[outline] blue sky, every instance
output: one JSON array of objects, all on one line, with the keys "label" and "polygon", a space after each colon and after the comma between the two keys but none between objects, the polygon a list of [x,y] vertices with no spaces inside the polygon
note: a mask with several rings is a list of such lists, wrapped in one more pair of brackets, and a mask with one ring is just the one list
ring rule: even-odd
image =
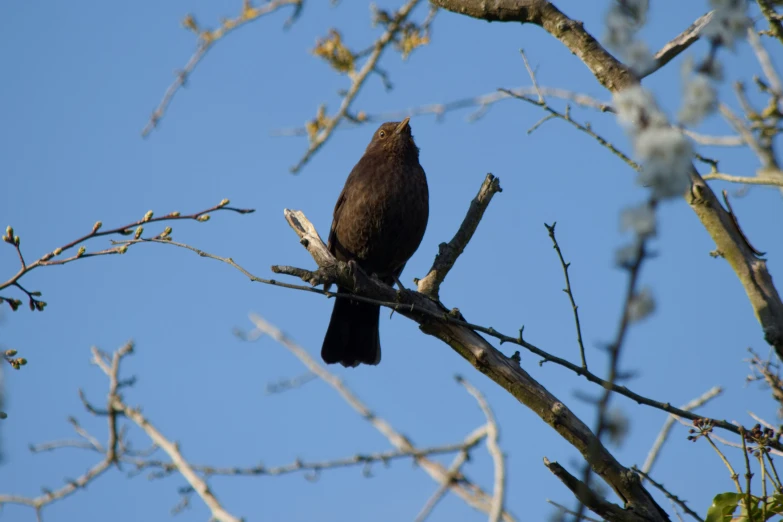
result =
[{"label": "blue sky", "polygon": [[[229,197],[234,205],[258,209],[247,217],[217,212],[208,223],[174,223],[174,239],[232,258],[258,276],[268,276],[272,264],[313,265],[283,219],[282,208],[301,209],[325,235],[336,197],[374,129],[367,127],[337,132],[298,176],[287,173],[307,147],[303,138],[273,136],[273,130],[304,124],[323,102],[334,112],[348,81],[309,53],[317,37],[337,26],[348,44],[362,49],[377,36],[364,6],[307,4],[299,21],[286,32],[280,28],[289,13],[279,13],[236,32],[213,49],[175,99],[158,130],[144,141],[139,133],[173,76],[194,50],[194,37],[178,25],[188,11],[204,26],[237,12],[241,2],[184,1],[122,4],[108,2],[5,2],[0,9],[0,173],[0,225],[13,225],[31,259],[89,231],[95,220],[115,227],[141,218],[147,210],[195,212]],[[2,311],[2,346],[17,348],[30,362],[22,371],[3,370],[9,418],[3,422],[0,492],[35,495],[85,471],[97,457],[75,449],[30,456],[27,444],[74,437],[65,419],[72,414],[101,439],[105,423],[83,412],[77,388],[101,404],[108,388],[103,374],[89,364],[91,345],[110,351],[134,338],[138,350],[124,370],[140,379],[126,395],[192,462],[220,465],[286,464],[297,458],[323,460],[388,449],[388,443],[321,381],[280,395],[266,396],[266,384],[305,371],[290,353],[267,338],[248,344],[232,335],[234,327],[249,328],[248,312],[260,313],[317,357],[333,303],[317,296],[250,283],[228,266],[160,245],[142,245],[126,254],[33,271],[23,282],[50,303],[44,313]],[[445,305],[459,307],[469,320],[511,333],[524,324],[527,339],[546,350],[576,362],[578,349],[561,269],[543,224],[555,222],[580,310],[588,360],[596,370],[606,365],[601,345],[615,335],[626,277],[612,266],[615,249],[629,239],[618,231],[619,210],[646,198],[629,167],[563,122],[551,121],[529,136],[526,131],[544,115],[529,104],[507,100],[469,124],[466,111],[411,121],[430,185],[431,211],[427,234],[401,280],[424,276],[440,243],[451,238],[487,171],[499,176],[503,188],[440,293]],[[745,385],[747,348],[768,351],[743,289],[725,261],[708,256],[715,245],[686,203],[678,200],[661,206],[657,257],[644,267],[641,283],[653,288],[657,313],[631,329],[622,358],[623,369],[638,372],[629,388],[678,405],[720,384],[726,392],[702,411],[707,415],[751,424],[748,410],[775,421],[776,405],[757,384]],[[497,415],[509,468],[507,508],[521,520],[542,520],[550,511],[546,497],[571,506],[574,498],[541,464],[544,457],[581,470],[580,456],[535,415],[435,339],[424,336],[404,317],[382,315],[383,362],[379,367],[331,368],[376,412],[421,446],[456,442],[484,421],[479,408],[452,377],[462,373],[487,396]],[[584,66],[555,40],[536,27],[485,23],[442,12],[435,21],[432,43],[404,61],[392,51],[381,62],[395,86],[388,93],[376,77],[368,82],[353,108],[375,113],[461,98],[529,84],[518,49],[524,48],[542,84],[609,99]],[[327,472],[314,484],[300,476],[214,479],[212,486],[229,511],[253,521],[411,520],[438,486],[408,462],[398,462],[366,479],[358,468]],[[165,520],[178,499],[179,476],[153,482],[114,470],[85,490],[45,509],[45,520]],[[653,474],[703,514],[715,493],[733,490],[728,473],[707,444],[687,442],[685,428],[677,427]],[[732,202],[750,242],[767,254],[772,275],[779,278],[783,249],[777,224],[783,219],[780,191],[757,187]],[[592,426],[595,410],[575,395],[601,391],[564,370],[522,353],[522,366]],[[666,415],[619,397],[612,402],[631,419],[630,437],[614,453],[624,465],[641,464]],[[705,12],[706,2],[654,2],[644,37],[656,49]],[[680,59],[645,81],[671,115],[678,108]],[[730,81],[759,73],[747,44],[722,55],[729,77],[722,94],[732,103]],[[752,176],[758,162],[745,150],[705,150],[720,157],[722,171]],[[600,37],[603,8],[572,0],[557,5]],[[433,512],[432,521],[485,519],[451,495]],[[609,114],[574,111],[625,150],[630,145]],[[493,467],[483,448],[465,468],[466,474],[491,491]],[[15,252],[5,244],[0,253],[3,280],[18,269]],[[34,520],[32,509],[8,506],[0,515],[4,521]],[[181,520],[206,520],[209,511],[196,500]],[[713,117],[700,130],[721,135],[729,129]],[[134,429],[130,434],[137,447],[147,446],[146,434]],[[707,46],[699,42],[690,52],[702,57]],[[88,246],[103,249],[109,241],[100,239]],[[778,46],[772,58],[783,66]]]}]

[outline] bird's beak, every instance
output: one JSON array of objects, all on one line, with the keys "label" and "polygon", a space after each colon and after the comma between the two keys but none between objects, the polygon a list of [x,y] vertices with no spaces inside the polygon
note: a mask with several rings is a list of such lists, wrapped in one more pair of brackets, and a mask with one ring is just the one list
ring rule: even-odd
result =
[{"label": "bird's beak", "polygon": [[395,134],[400,134],[405,130],[409,128],[409,125],[410,117],[406,117],[402,122],[400,122],[395,131]]}]

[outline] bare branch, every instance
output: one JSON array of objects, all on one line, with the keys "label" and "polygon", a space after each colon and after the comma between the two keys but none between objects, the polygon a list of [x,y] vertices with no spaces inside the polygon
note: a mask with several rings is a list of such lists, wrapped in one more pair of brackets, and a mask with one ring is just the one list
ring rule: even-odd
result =
[{"label": "bare branch", "polygon": [[55,501],[66,497],[84,488],[91,482],[99,477],[112,466],[112,462],[108,457],[103,459],[77,478],[68,481],[65,485],[58,489],[53,491],[45,489],[43,494],[34,498],[17,495],[0,495],[0,508],[5,504],[20,504],[29,506],[33,508],[40,514],[41,509],[47,505]]},{"label": "bare branch", "polygon": [[[658,457],[663,446],[668,438],[675,423],[678,418],[676,415],[669,415],[663,425],[641,469],[644,474],[649,473]],[[705,404],[722,393],[723,389],[717,386],[712,388],[700,396],[679,408],[685,411],[691,411]]]},{"label": "bare branch", "polygon": [[654,68],[644,73],[642,78],[650,75],[664,66],[688,48],[699,39],[701,30],[709,23],[712,18],[714,11],[710,11],[700,17],[680,34],[662,47],[654,56],[656,63]]},{"label": "bare branch", "polygon": [[[583,62],[602,86],[613,92],[638,84],[638,80],[630,69],[607,52],[593,36],[586,31],[582,23],[571,19],[546,0],[497,0],[491,3],[480,0],[431,0],[432,4],[463,15],[484,20],[537,25],[556,38]],[[744,288],[768,343],[774,347],[779,355],[783,356],[783,303],[773,283],[765,262],[756,258],[740,236],[731,220],[713,192],[694,169],[692,176],[692,190],[686,199],[716,244],[717,249],[730,264]]]},{"label": "bare branch", "polygon": [[485,398],[478,389],[473,386],[461,376],[457,376],[457,381],[465,387],[468,392],[475,398],[483,412],[487,420],[487,447],[489,452],[493,459],[494,465],[494,493],[493,497],[492,508],[489,514],[489,522],[498,522],[504,509],[506,480],[505,465],[505,459],[499,444],[499,429],[493,412]]},{"label": "bare branch", "polygon": [[442,482],[417,515],[414,522],[424,522],[448,491],[461,475],[461,468],[468,460],[468,452],[460,452],[454,459],[447,471],[447,475],[444,477]]},{"label": "bare branch", "polygon": [[[543,350],[519,336],[509,336],[492,328],[465,321],[458,309],[447,310],[442,304],[437,303],[417,292],[399,293],[389,286],[360,272],[354,272],[344,263],[338,262],[330,253],[310,222],[300,211],[285,210],[287,220],[317,263],[323,263],[317,271],[288,267],[272,266],[273,271],[280,273],[290,273],[288,269],[305,280],[314,280],[318,282],[340,280],[348,289],[358,284],[361,288],[361,293],[335,293],[308,286],[285,283],[276,280],[262,278],[254,275],[230,258],[217,256],[185,244],[153,239],[138,241],[142,243],[156,243],[184,248],[196,253],[200,256],[224,262],[242,273],[252,281],[316,294],[328,297],[345,298],[387,307],[414,320],[428,329],[438,324],[454,326],[459,335],[451,339],[447,338],[450,330],[437,327],[438,336],[470,361],[475,360],[476,355],[469,355],[473,349],[482,354],[480,347],[486,344],[483,340],[476,345],[475,331],[497,338],[502,343],[511,343],[522,347],[540,357],[542,362],[551,362],[564,367],[592,382],[639,403],[691,420],[696,420],[702,417],[672,406],[669,402],[657,401],[641,395],[623,386],[607,381],[577,365]],[[738,434],[740,429],[733,424],[719,419],[708,419],[717,427]],[[518,365],[516,355],[506,359],[511,364]],[[463,339],[463,328],[472,330],[472,334]],[[463,340],[465,344],[462,351],[454,346]],[[775,449],[783,448],[781,444],[774,444]]]},{"label": "bare branch", "polygon": [[[494,104],[513,97],[506,92],[496,91],[490,93],[472,97],[459,99],[448,102],[418,106],[403,110],[370,114],[365,114],[361,121],[344,119],[336,126],[335,130],[350,129],[360,127],[367,124],[398,120],[408,117],[427,115],[433,115],[440,121],[446,113],[469,108],[478,108],[467,120],[475,121],[489,109]],[[521,87],[507,90],[517,96],[529,96],[541,92],[545,97],[563,99],[579,106],[598,110],[602,112],[612,111],[611,104],[600,101],[584,94],[557,88],[539,86],[538,92],[534,87]],[[275,130],[272,135],[279,136],[307,136],[308,132],[306,126]]]},{"label": "bare branch", "polygon": [[510,91],[501,88],[499,92],[504,92],[510,96],[540,107],[550,114],[548,117],[542,120],[531,128],[527,133],[532,133],[542,124],[550,119],[555,118],[560,119],[570,124],[578,130],[592,137],[601,145],[618,157],[634,170],[640,170],[640,166],[627,155],[610,142],[595,132],[589,124],[581,124],[572,118],[570,112],[570,107],[567,106],[564,113],[555,110],[544,101],[535,100],[526,96],[517,95]]},{"label": "bare branch", "polygon": [[[42,256],[37,260],[29,264],[25,263],[20,250],[20,237],[14,234],[13,228],[9,226],[3,239],[15,247],[19,255],[21,266],[17,273],[4,282],[0,282],[0,291],[13,286],[18,288],[28,295],[31,309],[43,311],[46,303],[34,298],[41,295],[40,292],[30,292],[23,288],[18,282],[21,278],[38,267],[62,265],[79,260],[97,256],[115,254],[124,254],[128,246],[119,246],[99,251],[87,252],[85,247],[81,246],[75,255],[65,258],[56,259],[61,254],[81,245],[91,239],[104,236],[120,235],[127,236],[135,233],[137,239],[141,236],[144,226],[154,223],[182,220],[192,220],[203,222],[209,220],[210,213],[220,211],[230,211],[242,214],[253,213],[254,209],[243,209],[226,206],[230,203],[228,199],[224,199],[217,205],[202,211],[182,216],[179,212],[174,212],[158,217],[153,217],[153,211],[148,211],[142,219],[123,226],[102,231],[102,223],[99,221],[94,224],[90,233],[84,235]],[[168,228],[154,237],[161,238],[169,238],[172,229]],[[22,302],[5,297],[0,297],[0,302],[7,299],[15,311],[18,304],[14,306],[13,302]]]},{"label": "bare branch", "polygon": [[[104,458],[76,479],[67,480],[65,485],[55,491],[44,489],[44,494],[33,498],[16,495],[0,495],[0,508],[5,504],[22,504],[34,508],[39,519],[43,508],[54,501],[62,499],[84,488],[107,471],[113,464],[117,463],[121,455],[118,449],[120,438],[117,428],[117,412],[113,410],[107,412],[108,432],[108,441],[105,448],[79,426],[78,422],[74,419],[69,420],[76,431],[87,441],[87,445],[80,444],[80,446],[93,449],[104,454]],[[104,359],[100,360],[101,367],[109,371],[111,386],[108,400],[110,404],[117,396],[117,375],[120,358],[134,349],[132,343],[127,343],[115,353],[111,366],[106,365]],[[63,443],[31,448],[34,451],[50,450],[67,445]],[[98,350],[93,348],[94,358],[98,357]]]},{"label": "bare branch", "polygon": [[[157,446],[167,453],[179,472],[201,498],[210,510],[214,519],[220,522],[239,522],[240,520],[229,513],[225,510],[211,491],[204,480],[196,473],[182,455],[177,444],[170,441],[158,431],[140,411],[125,404],[116,393],[116,385],[118,378],[119,364],[122,358],[132,352],[133,346],[128,344],[114,354],[110,366],[105,358],[97,349],[93,347],[93,362],[110,378],[110,385],[115,391],[114,395],[110,395],[111,412],[119,412],[139,426]],[[110,448],[106,456],[115,456]]]},{"label": "bare branch", "polygon": [[458,258],[462,253],[475,232],[490,202],[495,194],[502,191],[498,178],[488,173],[476,196],[471,202],[468,212],[454,237],[447,243],[440,243],[439,251],[430,270],[426,276],[420,280],[415,281],[419,292],[434,299],[438,299],[440,286]]},{"label": "bare branch", "polygon": [[609,522],[642,522],[649,519],[636,513],[620,507],[601,498],[597,495],[584,483],[572,475],[556,462],[552,462],[548,459],[544,457],[544,465],[559,479],[570,489],[583,505]]},{"label": "bare branch", "polygon": [[562,252],[555,236],[555,232],[556,222],[551,225],[544,224],[553,243],[553,247],[557,253],[563,269],[566,285],[564,291],[568,296],[572,307],[576,328],[578,346],[579,346],[582,368],[587,370],[587,365],[584,346],[582,338],[581,328],[578,310],[571,286],[568,270],[570,264],[565,261]]},{"label": "bare branch", "polygon": [[776,186],[783,187],[783,171],[777,170],[769,173],[763,173],[757,176],[739,176],[718,172],[712,172],[702,175],[702,179],[707,180],[716,180],[742,184],[757,185]]},{"label": "bare branch", "polygon": [[[350,391],[341,380],[312,358],[307,351],[289,338],[281,331],[258,315],[252,314],[250,318],[258,331],[267,334],[297,357],[306,367],[334,389],[348,404],[387,438],[394,447],[401,451],[415,451],[413,444],[408,438],[394,429],[386,420],[375,414]],[[449,472],[440,464],[425,457],[415,458],[419,466],[440,484],[449,483],[452,491],[470,506],[482,512],[489,513],[492,507],[492,497],[460,474],[460,481],[455,481],[450,477]],[[505,522],[511,522],[516,519],[508,513],[504,511],[502,518]],[[474,432],[469,438],[483,436],[483,428]]]},{"label": "bare branch", "polygon": [[[417,460],[425,457],[458,452],[468,452],[475,448],[486,436],[486,428],[480,431],[472,433],[461,442],[452,444],[408,450],[394,450],[365,454],[358,454],[347,457],[325,461],[305,461],[298,459],[292,463],[280,466],[268,467],[262,464],[248,467],[221,467],[205,465],[190,464],[193,470],[207,476],[277,476],[301,472],[310,472],[317,474],[325,470],[366,465],[380,462],[385,464],[395,460],[410,458]],[[148,469],[158,469],[165,473],[178,472],[176,463],[155,460],[141,459],[124,459],[136,466],[137,471]]]},{"label": "bare branch", "polygon": [[758,35],[753,27],[749,27],[747,32],[748,36],[748,40],[752,47],[764,74],[774,94],[779,97],[783,95],[783,84],[778,73],[775,68],[769,55]]},{"label": "bare branch", "polygon": [[[359,272],[344,269],[338,264],[317,234],[308,233],[312,225],[304,225],[306,219],[301,212],[286,211],[286,217],[302,243],[322,269],[326,267],[331,270],[340,286],[362,290],[358,294],[371,297],[390,304],[401,314],[417,321],[424,332],[440,339],[450,346],[475,367],[490,377],[538,415],[579,451],[593,468],[625,501],[628,508],[644,514],[652,520],[667,520],[666,515],[647,492],[642,488],[638,478],[617,462],[600,441],[568,408],[522,369],[517,362],[496,350],[464,322],[458,311],[450,313],[440,304],[416,292],[397,293],[390,287]],[[441,320],[432,320],[440,315]],[[450,315],[455,319],[445,319]],[[517,342],[522,343],[521,337]]]},{"label": "bare branch", "polygon": [[157,126],[164,115],[174,96],[180,88],[184,87],[193,71],[216,42],[235,30],[266,15],[286,6],[293,6],[294,12],[285,25],[290,25],[301,10],[303,0],[271,0],[259,7],[253,7],[249,1],[243,1],[242,11],[237,17],[223,20],[219,28],[212,30],[200,30],[197,26],[193,17],[189,15],[184,19],[183,24],[186,28],[196,33],[198,37],[197,49],[183,69],[177,72],[175,80],[168,88],[158,106],[152,114],[148,122],[141,133],[142,137],[147,137]]},{"label": "bare branch", "polygon": [[702,134],[688,129],[682,129],[682,132],[700,145],[722,147],[737,147],[744,146],[745,142],[742,136],[732,135],[719,136]]},{"label": "bare branch", "polygon": [[644,479],[649,481],[652,485],[661,491],[669,499],[676,505],[683,509],[685,512],[699,522],[704,522],[704,520],[695,512],[687,506],[686,502],[669,491],[661,484],[652,479],[649,474],[634,467],[634,471],[640,473]]},{"label": "bare branch", "polygon": [[370,74],[376,70],[376,66],[386,48],[392,42],[413,9],[419,4],[422,0],[408,0],[396,13],[393,20],[388,24],[387,29],[374,45],[373,50],[360,70],[351,77],[351,85],[343,99],[337,113],[333,116],[327,118],[324,126],[311,140],[308,148],[303,157],[290,169],[292,173],[297,173],[326,142],[331,136],[338,123],[346,116],[354,100]]}]

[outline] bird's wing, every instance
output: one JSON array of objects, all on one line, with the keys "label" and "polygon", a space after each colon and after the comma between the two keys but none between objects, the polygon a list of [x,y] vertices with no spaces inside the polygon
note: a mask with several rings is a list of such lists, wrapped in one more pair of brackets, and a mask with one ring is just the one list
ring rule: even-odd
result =
[{"label": "bird's wing", "polygon": [[328,239],[327,247],[331,254],[335,255],[335,233],[337,225],[345,198],[345,186],[339,196],[334,209],[333,215],[333,219]]}]

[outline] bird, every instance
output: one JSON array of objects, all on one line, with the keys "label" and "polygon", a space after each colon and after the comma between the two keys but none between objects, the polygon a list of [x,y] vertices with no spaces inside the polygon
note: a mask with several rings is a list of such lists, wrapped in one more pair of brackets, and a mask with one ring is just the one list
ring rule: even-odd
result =
[{"label": "bird", "polygon": [[[396,282],[408,261],[419,247],[426,230],[429,214],[429,191],[425,172],[419,162],[419,149],[413,139],[409,116],[400,122],[385,122],[375,132],[363,155],[348,176],[335,205],[327,247],[338,261],[354,262],[365,272],[390,285]],[[345,367],[356,367],[361,364],[377,365],[381,359],[379,328],[380,306],[339,296],[335,301],[321,352],[322,360],[328,364],[340,363]],[[338,286],[338,293],[350,293],[350,289]]]}]

